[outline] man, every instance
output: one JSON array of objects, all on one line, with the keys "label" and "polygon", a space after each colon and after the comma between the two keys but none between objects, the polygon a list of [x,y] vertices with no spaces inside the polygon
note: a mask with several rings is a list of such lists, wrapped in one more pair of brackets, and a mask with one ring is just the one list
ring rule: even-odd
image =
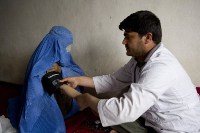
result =
[{"label": "man", "polygon": [[[122,21],[119,26],[119,30],[124,30],[124,40],[122,42],[126,49],[126,54],[132,57],[129,62],[113,74],[93,77],[93,78],[84,76],[80,77],[71,77],[61,80],[61,82],[68,82],[69,86],[66,85],[60,86],[67,94],[76,99],[81,110],[85,109],[86,107],[90,107],[98,113],[103,126],[107,126],[118,125],[124,123],[134,122],[140,117],[145,119],[145,127],[151,127],[157,132],[167,133],[176,132],[182,132],[195,133],[200,132],[200,99],[193,84],[192,84],[191,80],[183,68],[174,56],[161,44],[162,33],[160,21],[151,11],[139,11],[132,14]],[[97,93],[102,93],[110,91],[119,91],[125,88],[129,87],[128,91],[124,93],[120,98],[114,97],[107,99],[99,99],[87,93],[81,94],[73,89],[78,86],[83,86],[93,88],[95,88]]]}]

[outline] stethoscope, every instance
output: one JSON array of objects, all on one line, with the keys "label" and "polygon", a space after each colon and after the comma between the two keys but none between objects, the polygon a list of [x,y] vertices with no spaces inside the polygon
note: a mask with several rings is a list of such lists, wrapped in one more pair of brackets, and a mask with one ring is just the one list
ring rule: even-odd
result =
[{"label": "stethoscope", "polygon": [[137,63],[134,70],[134,83],[136,83],[136,70],[138,66],[140,68],[140,72],[141,70],[145,65],[150,58],[153,54],[161,45],[162,44],[159,44],[151,50],[149,54],[150,55],[147,55],[146,59],[143,61],[142,62],[137,60],[136,58]]},{"label": "stethoscope", "polygon": [[134,69],[134,83],[136,83],[136,74],[137,66],[140,70],[145,66],[146,62],[141,62],[137,61],[137,63]]}]

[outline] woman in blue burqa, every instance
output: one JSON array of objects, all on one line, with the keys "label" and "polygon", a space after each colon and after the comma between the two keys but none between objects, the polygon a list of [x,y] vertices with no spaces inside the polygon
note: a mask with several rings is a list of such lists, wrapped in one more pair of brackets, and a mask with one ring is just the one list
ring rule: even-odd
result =
[{"label": "woman in blue burqa", "polygon": [[[64,118],[67,118],[72,115],[79,111],[77,103],[66,95],[61,92],[58,94],[49,95],[43,88],[41,81],[43,75],[49,71],[53,71],[59,68],[61,68],[57,70],[62,73],[62,77],[75,76],[80,76],[85,74],[80,67],[74,62],[70,53],[70,47],[73,42],[73,36],[71,32],[67,28],[60,26],[54,26],[50,31],[44,38],[36,49],[31,58],[29,62],[25,76],[24,90],[22,91],[21,108],[19,120],[19,124],[18,128],[20,133],[49,133],[66,132],[66,126],[65,128]],[[83,91],[81,87],[77,87],[76,89],[81,92]]]}]

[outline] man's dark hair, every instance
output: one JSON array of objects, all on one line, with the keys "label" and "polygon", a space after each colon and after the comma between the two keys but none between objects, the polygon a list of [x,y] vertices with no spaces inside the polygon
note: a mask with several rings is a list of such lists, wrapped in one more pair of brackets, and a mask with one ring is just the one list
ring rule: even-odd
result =
[{"label": "man's dark hair", "polygon": [[153,41],[157,44],[161,42],[162,37],[162,33],[161,24],[159,18],[153,13],[149,11],[139,11],[130,15],[120,23],[119,28],[121,30],[125,30],[127,32],[137,32],[141,37],[145,35],[149,32],[153,33],[152,34],[152,37]]}]

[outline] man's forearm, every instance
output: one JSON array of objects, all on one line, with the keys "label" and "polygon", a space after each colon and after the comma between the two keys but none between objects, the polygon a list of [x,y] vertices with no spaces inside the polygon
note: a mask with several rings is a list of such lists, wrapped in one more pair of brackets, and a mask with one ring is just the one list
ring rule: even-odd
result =
[{"label": "man's forearm", "polygon": [[91,88],[95,88],[93,80],[91,77],[83,76],[79,76],[81,77],[77,77],[79,84],[79,86],[83,86]]}]

